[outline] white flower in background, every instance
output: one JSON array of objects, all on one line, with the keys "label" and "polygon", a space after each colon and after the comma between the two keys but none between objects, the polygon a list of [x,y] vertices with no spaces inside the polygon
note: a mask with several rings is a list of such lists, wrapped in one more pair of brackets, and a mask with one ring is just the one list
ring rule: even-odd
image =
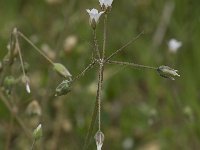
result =
[{"label": "white flower in background", "polygon": [[92,8],[94,9],[88,10],[90,9],[86,9],[86,10],[88,13],[90,17],[89,21],[90,23],[90,24],[93,28],[94,30],[96,28],[96,24],[98,24],[100,16],[104,13],[103,11],[99,12],[97,11],[99,10]]},{"label": "white flower in background", "polygon": [[100,4],[102,9],[104,10],[108,8],[112,8],[111,7],[113,0],[99,0]]},{"label": "white flower in background", "polygon": [[175,40],[177,39],[170,39],[169,43],[168,41],[168,45],[169,51],[170,51],[174,53],[176,53],[178,49],[182,46],[182,42],[180,41]]}]

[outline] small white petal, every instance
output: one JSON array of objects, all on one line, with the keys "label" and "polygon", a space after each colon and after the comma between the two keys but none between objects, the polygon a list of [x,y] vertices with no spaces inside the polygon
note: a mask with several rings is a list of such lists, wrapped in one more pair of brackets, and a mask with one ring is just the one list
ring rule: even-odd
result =
[{"label": "small white petal", "polygon": [[103,144],[99,144],[98,146],[97,144],[97,150],[101,150]]},{"label": "small white petal", "polygon": [[26,90],[29,94],[31,92],[30,87],[28,82],[26,82]]},{"label": "small white petal", "polygon": [[99,0],[99,2],[102,8],[103,4],[107,9],[107,7],[111,7],[113,0]]}]

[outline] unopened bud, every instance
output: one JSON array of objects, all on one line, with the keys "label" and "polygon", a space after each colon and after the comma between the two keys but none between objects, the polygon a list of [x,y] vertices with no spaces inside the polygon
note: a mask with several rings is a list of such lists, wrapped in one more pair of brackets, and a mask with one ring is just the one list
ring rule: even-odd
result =
[{"label": "unopened bud", "polygon": [[11,86],[15,84],[16,82],[15,78],[12,76],[9,76],[5,77],[4,81],[4,85],[7,86]]},{"label": "unopened bud", "polygon": [[41,108],[39,104],[36,100],[33,100],[33,101],[28,104],[30,105],[28,105],[26,110],[28,115],[33,116],[41,116],[42,113]]},{"label": "unopened bud", "polygon": [[66,78],[68,77],[71,78],[72,76],[68,70],[65,66],[59,63],[54,63],[54,69],[57,73]]},{"label": "unopened bud", "polygon": [[22,82],[25,84],[26,90],[28,93],[31,93],[30,86],[30,78],[29,80],[28,76],[23,76],[22,78]]},{"label": "unopened bud", "polygon": [[179,71],[174,69],[173,69],[167,66],[160,66],[160,68],[159,66],[157,70],[159,74],[159,75],[165,78],[168,78],[172,80],[176,80],[173,78],[176,76],[180,77],[180,76],[177,72]]},{"label": "unopened bud", "polygon": [[16,80],[13,76],[7,76],[6,78],[5,76],[4,82],[5,83],[3,83],[7,93],[10,94],[12,89],[13,85],[16,84],[17,81]]},{"label": "unopened bud", "polygon": [[94,136],[96,142],[97,150],[101,150],[102,146],[103,146],[104,138],[104,134],[100,131],[99,131],[95,134],[95,138]]},{"label": "unopened bud", "polygon": [[33,137],[35,140],[39,140],[42,136],[42,125],[40,123],[37,128],[33,131]]},{"label": "unopened bud", "polygon": [[57,86],[55,96],[59,96],[64,95],[70,92],[71,91],[70,82],[71,81],[65,80],[63,81]]}]

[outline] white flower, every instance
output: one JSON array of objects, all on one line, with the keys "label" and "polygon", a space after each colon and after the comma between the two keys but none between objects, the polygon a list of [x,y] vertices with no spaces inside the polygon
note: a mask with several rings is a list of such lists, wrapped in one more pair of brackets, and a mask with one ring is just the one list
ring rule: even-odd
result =
[{"label": "white flower", "polygon": [[107,10],[108,7],[111,7],[113,0],[99,0],[100,4],[103,9],[104,6]]},{"label": "white flower", "polygon": [[94,9],[88,10],[90,9],[86,9],[86,10],[88,13],[90,17],[90,25],[94,28],[95,28],[97,23],[98,23],[100,17],[104,12],[103,11],[99,12],[97,11],[99,10],[92,8]]},{"label": "white flower", "polygon": [[168,47],[171,52],[176,53],[178,49],[182,46],[182,42],[180,41],[175,40],[177,39],[171,39],[168,43]]}]

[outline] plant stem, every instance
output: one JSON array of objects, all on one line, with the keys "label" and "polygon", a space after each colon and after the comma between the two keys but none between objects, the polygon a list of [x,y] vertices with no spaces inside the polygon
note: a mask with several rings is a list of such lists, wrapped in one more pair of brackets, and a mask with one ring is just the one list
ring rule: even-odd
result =
[{"label": "plant stem", "polygon": [[34,138],[31,148],[31,150],[33,150],[36,142],[36,140]]},{"label": "plant stem", "polygon": [[36,51],[40,53],[40,55],[42,55],[50,64],[54,65],[54,62],[47,56],[46,55],[46,54],[41,51],[43,50],[41,50],[30,40],[22,33],[19,31],[18,30],[18,35],[19,35],[31,45]]},{"label": "plant stem", "polygon": [[93,130],[95,125],[95,123],[97,116],[97,112],[98,114],[98,127],[100,131],[101,129],[101,119],[100,121],[101,117],[101,93],[102,89],[103,75],[103,70],[104,66],[102,65],[104,65],[102,61],[99,66],[98,80],[98,84],[96,97],[95,106],[93,111],[92,118],[90,125],[89,130],[87,134],[84,146],[84,148],[82,149],[87,150],[91,139]]},{"label": "plant stem", "polygon": [[98,58],[100,59],[100,54],[99,50],[98,45],[96,34],[96,29],[93,30],[94,46],[94,49],[96,52]]},{"label": "plant stem", "polygon": [[112,61],[107,61],[108,64],[114,64],[125,65],[139,68],[143,68],[156,70],[157,68],[158,67],[154,67],[142,65],[128,62]]},{"label": "plant stem", "polygon": [[130,45],[130,44],[134,42],[143,34],[144,34],[144,31],[143,31],[138,35],[136,35],[138,36],[134,38],[127,43],[123,46],[110,55],[108,58],[106,58],[104,62],[107,62],[108,61],[114,56],[120,52],[125,48]]},{"label": "plant stem", "polygon": [[20,61],[22,69],[23,75],[25,78],[26,76],[24,66],[22,55],[19,43],[17,35],[15,35],[16,44],[16,48],[19,54]]},{"label": "plant stem", "polygon": [[105,57],[105,50],[106,46],[107,32],[107,14],[105,14],[104,21],[104,27],[103,40],[103,46],[102,55],[102,59],[106,58]]},{"label": "plant stem", "polygon": [[87,66],[84,70],[75,77],[74,77],[72,81],[73,81],[73,82],[77,80],[81,77],[85,75],[84,74],[96,64],[96,61],[93,61],[92,63]]}]

